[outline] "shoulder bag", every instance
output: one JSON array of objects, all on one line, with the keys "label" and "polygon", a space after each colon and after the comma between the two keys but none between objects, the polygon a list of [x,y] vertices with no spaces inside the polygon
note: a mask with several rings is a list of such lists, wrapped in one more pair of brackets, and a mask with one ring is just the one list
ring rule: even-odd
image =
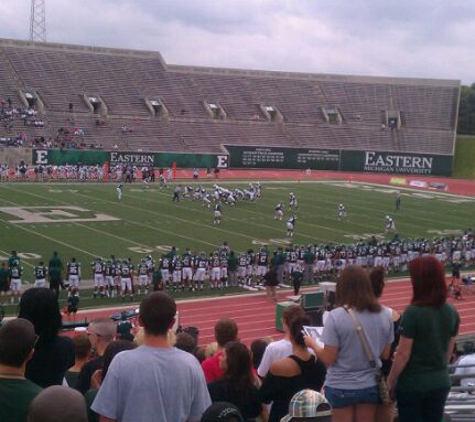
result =
[{"label": "shoulder bag", "polygon": [[388,386],[385,378],[381,371],[381,369],[377,367],[376,361],[370,349],[367,338],[362,326],[358,320],[354,310],[346,306],[344,308],[348,313],[351,317],[355,326],[357,332],[360,338],[367,358],[371,366],[374,370],[377,383],[381,400],[383,404],[387,405],[392,403],[389,392]]}]

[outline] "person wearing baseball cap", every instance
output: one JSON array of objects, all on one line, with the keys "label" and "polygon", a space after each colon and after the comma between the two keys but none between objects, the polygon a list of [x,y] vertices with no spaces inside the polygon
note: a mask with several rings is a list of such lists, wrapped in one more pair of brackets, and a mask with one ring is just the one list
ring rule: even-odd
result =
[{"label": "person wearing baseball cap", "polygon": [[214,402],[203,414],[200,422],[245,422],[242,416],[237,407],[230,403],[226,402]]},{"label": "person wearing baseball cap", "polygon": [[332,422],[332,410],[331,406],[323,395],[313,390],[308,389],[304,389],[294,395],[291,400],[289,406],[289,413],[281,419],[281,422],[294,422],[303,419],[307,422]]}]

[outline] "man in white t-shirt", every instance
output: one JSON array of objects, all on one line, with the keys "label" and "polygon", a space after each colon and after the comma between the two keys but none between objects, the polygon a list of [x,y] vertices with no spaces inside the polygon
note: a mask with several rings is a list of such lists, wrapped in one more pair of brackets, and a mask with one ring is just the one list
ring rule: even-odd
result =
[{"label": "man in white t-shirt", "polygon": [[[464,350],[465,354],[458,360],[454,375],[459,376],[463,376],[465,377],[460,379],[460,385],[463,387],[475,387],[475,350],[474,346],[472,342],[467,342],[464,346]],[[472,376],[471,378],[467,378],[467,376]]]},{"label": "man in white t-shirt", "polygon": [[290,329],[289,327],[293,319],[299,316],[305,315],[303,308],[298,305],[295,305],[284,308],[282,317],[282,321],[284,332],[284,338],[278,341],[273,342],[268,345],[265,351],[262,359],[257,371],[260,378],[264,378],[267,374],[272,364],[287,357],[292,354],[292,346],[290,342]]}]

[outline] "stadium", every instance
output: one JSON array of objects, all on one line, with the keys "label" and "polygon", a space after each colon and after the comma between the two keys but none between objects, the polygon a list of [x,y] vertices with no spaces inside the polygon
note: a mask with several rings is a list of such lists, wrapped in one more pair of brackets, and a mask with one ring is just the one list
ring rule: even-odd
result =
[{"label": "stadium", "polygon": [[[239,341],[249,347],[256,339],[272,338],[275,343],[289,338],[281,318],[287,307],[301,306],[312,325],[323,326],[324,315],[337,308],[340,277],[357,265],[367,272],[382,267],[386,285],[380,302],[402,315],[413,299],[411,261],[432,256],[444,267],[447,299],[459,316],[454,353],[460,354],[475,341],[473,273],[475,262],[474,223],[475,207],[475,128],[467,129],[467,89],[459,79],[362,75],[304,71],[242,69],[171,63],[158,51],[51,42],[33,37],[33,25],[42,25],[33,20],[33,6],[44,7],[44,2],[32,1],[31,40],[0,38],[0,254],[1,310],[6,322],[18,317],[22,293],[46,286],[55,292],[62,314],[62,334],[73,339],[100,317],[130,322],[133,335],[139,330],[138,309],[152,290],[164,290],[177,301],[177,327],[194,335],[198,347],[215,342],[217,320],[232,319],[239,327]],[[451,393],[445,406],[446,420],[474,420],[473,386],[452,377]],[[341,409],[329,398],[338,422]],[[266,278],[275,269],[275,284]],[[54,262],[59,257],[60,266],[56,277]],[[265,421],[270,415],[262,413],[259,420]]]}]

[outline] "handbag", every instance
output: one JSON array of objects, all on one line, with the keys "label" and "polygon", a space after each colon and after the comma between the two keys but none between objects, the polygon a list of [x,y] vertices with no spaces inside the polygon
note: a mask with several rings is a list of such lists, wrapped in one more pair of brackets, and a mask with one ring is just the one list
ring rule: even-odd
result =
[{"label": "handbag", "polygon": [[362,326],[359,322],[353,309],[346,306],[344,308],[348,313],[351,317],[355,326],[357,332],[360,338],[366,355],[371,367],[375,370],[375,376],[377,383],[381,400],[384,405],[389,405],[392,401],[389,393],[389,389],[385,378],[380,368],[377,367],[376,361],[370,349],[366,335]]}]

